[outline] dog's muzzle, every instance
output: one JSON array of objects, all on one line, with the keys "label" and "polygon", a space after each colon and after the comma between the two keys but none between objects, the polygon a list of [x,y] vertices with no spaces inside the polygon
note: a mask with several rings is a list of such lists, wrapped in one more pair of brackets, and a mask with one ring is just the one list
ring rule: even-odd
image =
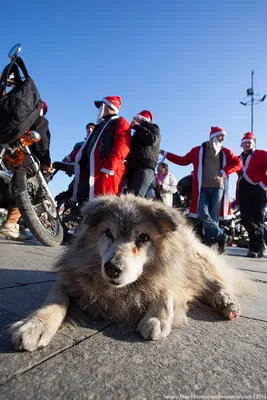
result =
[{"label": "dog's muzzle", "polygon": [[115,284],[116,283],[112,280],[118,279],[122,272],[122,269],[115,265],[110,261],[107,261],[104,265],[106,276],[111,279],[113,284]]}]

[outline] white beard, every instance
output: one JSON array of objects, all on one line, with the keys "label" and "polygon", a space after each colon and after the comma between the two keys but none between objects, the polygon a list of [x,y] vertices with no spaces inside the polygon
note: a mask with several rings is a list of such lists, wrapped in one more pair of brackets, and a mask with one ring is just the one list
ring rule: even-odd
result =
[{"label": "white beard", "polygon": [[220,151],[222,147],[223,143],[224,142],[219,142],[216,136],[213,140],[213,147],[215,150],[215,152],[216,156]]},{"label": "white beard", "polygon": [[104,110],[104,103],[102,103],[100,107],[98,108],[97,119],[96,117],[96,122],[99,122],[103,116]]}]

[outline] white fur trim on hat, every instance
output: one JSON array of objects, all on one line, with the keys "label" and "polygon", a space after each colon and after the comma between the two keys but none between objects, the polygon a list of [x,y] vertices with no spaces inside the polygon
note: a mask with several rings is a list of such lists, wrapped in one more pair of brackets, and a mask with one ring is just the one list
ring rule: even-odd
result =
[{"label": "white fur trim on hat", "polygon": [[139,114],[138,114],[136,115],[135,115],[133,119],[139,120],[143,120],[148,122],[152,122],[151,121],[150,119],[143,116]]},{"label": "white fur trim on hat", "polygon": [[210,139],[214,138],[214,137],[222,135],[226,136],[226,133],[223,129],[222,131],[218,131],[214,133],[211,135],[210,134]]},{"label": "white fur trim on hat", "polygon": [[241,141],[241,145],[242,144],[247,142],[252,143],[255,145],[255,140],[251,139],[244,139]]},{"label": "white fur trim on hat", "polygon": [[110,107],[117,113],[119,113],[119,108],[118,108],[112,103],[108,100],[104,98],[102,101],[102,102],[106,104]]}]

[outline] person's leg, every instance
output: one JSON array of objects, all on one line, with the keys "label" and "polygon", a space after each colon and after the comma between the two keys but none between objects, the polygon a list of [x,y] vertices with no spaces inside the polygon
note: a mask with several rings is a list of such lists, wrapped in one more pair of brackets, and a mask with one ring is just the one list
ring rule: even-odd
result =
[{"label": "person's leg", "polygon": [[143,197],[145,197],[148,190],[148,189],[153,181],[154,177],[154,170],[146,168],[137,168],[134,174],[133,179],[132,186],[132,190],[136,196]]},{"label": "person's leg", "polygon": [[252,204],[252,214],[255,225],[254,237],[255,245],[258,255],[258,257],[262,257],[265,249],[264,230],[264,212],[266,201],[266,194],[264,190],[258,185],[255,185],[253,188],[254,195],[253,198],[254,200]]},{"label": "person's leg", "polygon": [[0,235],[7,237],[7,238],[16,239],[20,236],[20,231],[18,222],[21,216],[19,210],[14,201],[11,201],[8,207],[8,213],[6,221],[4,223],[0,229]]},{"label": "person's leg", "polygon": [[241,222],[247,231],[249,236],[249,246],[248,257],[257,257],[257,240],[255,240],[255,232],[256,226],[254,222],[253,216],[252,205],[254,201],[254,196],[253,185],[249,184],[243,177],[239,183],[239,207],[241,215]]},{"label": "person's leg", "polygon": [[133,184],[134,170],[132,168],[128,168],[127,171],[126,175],[127,189],[127,193],[129,193],[133,192],[134,188],[133,190]]},{"label": "person's leg", "polygon": [[210,200],[210,214],[212,219],[217,223],[218,223],[220,214],[222,199],[223,199],[224,189],[220,188],[213,188],[211,189]]},{"label": "person's leg", "polygon": [[216,223],[218,225],[219,229],[217,233],[217,237],[215,238],[218,244],[218,250],[221,254],[225,253],[227,245],[229,244],[232,239],[232,238],[225,233],[221,228],[219,225],[218,220],[219,222],[220,212],[223,198],[224,190],[225,189],[219,188],[212,188],[211,191],[210,212],[212,218]]},{"label": "person's leg", "polygon": [[[216,222],[212,217],[210,213],[210,210],[212,202],[211,198],[216,196],[214,195],[212,196],[212,188],[202,188],[200,195],[198,209],[198,213],[199,217],[203,223],[205,233],[203,238],[205,243],[210,246],[219,236],[223,234],[222,230],[220,228]],[[215,213],[215,205],[213,208],[213,213]],[[213,198],[213,204],[215,201]]]}]

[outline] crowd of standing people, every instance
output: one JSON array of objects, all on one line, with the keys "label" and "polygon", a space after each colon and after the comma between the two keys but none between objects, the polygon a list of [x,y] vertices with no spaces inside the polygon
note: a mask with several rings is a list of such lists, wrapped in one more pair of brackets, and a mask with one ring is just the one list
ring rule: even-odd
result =
[{"label": "crowd of standing people", "polygon": [[[229,192],[229,176],[234,173],[238,173],[237,190],[237,202],[239,202],[242,222],[249,234],[249,246],[248,257],[262,257],[264,253],[264,234],[263,215],[266,202],[267,176],[267,152],[263,150],[257,150],[254,135],[250,132],[245,134],[241,142],[243,152],[238,156],[224,146],[226,131],[219,126],[211,127],[209,139],[194,148],[183,157],[164,150],[160,150],[161,135],[159,126],[155,123],[152,113],[148,110],[142,110],[135,115],[130,123],[118,114],[122,104],[121,96],[107,96],[99,101],[95,101],[97,112],[96,122],[91,122],[86,125],[87,136],[84,141],[76,143],[70,154],[64,158],[64,162],[72,162],[75,166],[75,177],[69,188],[72,192],[72,200],[80,205],[98,195],[119,195],[124,192],[131,192],[137,196],[150,198],[161,201],[169,206],[173,205],[173,195],[177,190],[177,180],[169,171],[169,166],[164,160],[158,163],[160,153],[169,161],[181,166],[193,165],[192,198],[190,208],[190,217],[201,219],[203,226],[203,242],[209,246],[218,244],[220,252],[224,252],[227,245],[232,239],[219,227],[219,218],[226,219],[231,218],[231,212]],[[48,168],[43,167],[44,173],[49,171],[50,160],[49,149],[50,134],[44,140],[45,151],[36,149],[39,156],[47,158],[46,163]],[[0,234],[8,236],[12,223],[18,224],[18,215],[11,222],[9,213],[7,220],[0,230]],[[38,125],[34,128],[38,133]]]}]

